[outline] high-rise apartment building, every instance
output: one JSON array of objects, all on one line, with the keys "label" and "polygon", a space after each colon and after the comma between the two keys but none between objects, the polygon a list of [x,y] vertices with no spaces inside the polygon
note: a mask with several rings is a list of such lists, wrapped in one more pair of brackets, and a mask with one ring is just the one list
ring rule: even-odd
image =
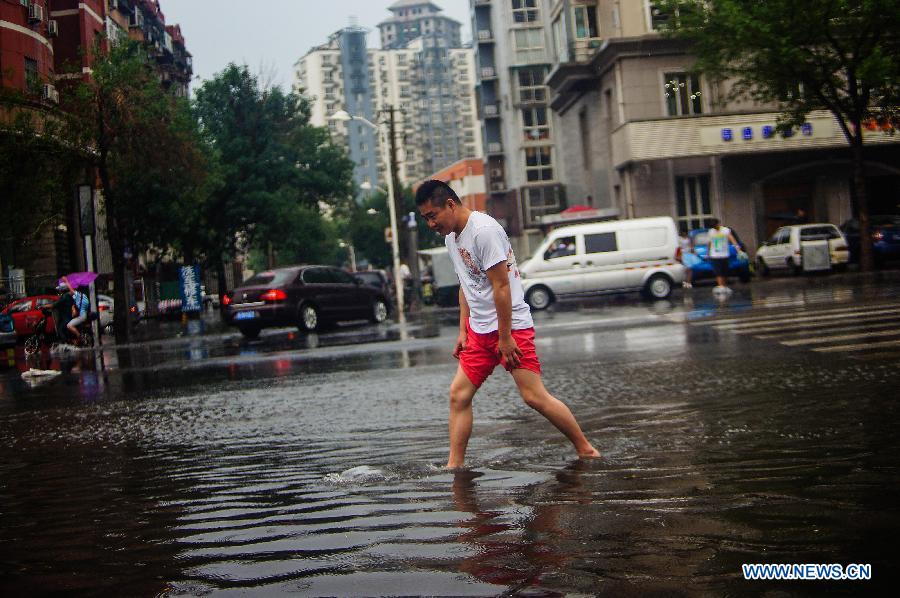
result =
[{"label": "high-rise apartment building", "polygon": [[553,61],[550,27],[552,0],[470,0],[484,146],[486,159],[485,168],[489,196],[487,210],[505,226],[517,252],[524,255],[541,235],[539,228],[541,216],[558,212],[566,207],[566,194],[561,173],[559,151],[561,139],[550,110],[548,90],[544,83]]},{"label": "high-rise apartment building", "polygon": [[[855,214],[850,201],[851,172],[847,142],[829,111],[812,112],[802,127],[785,136],[777,132],[778,106],[733,99],[729,82],[713,81],[691,71],[695,60],[686,43],[666,37],[658,31],[668,16],[651,0],[553,0],[550,15],[553,44],[552,68],[546,80],[555,122],[567,141],[556,146],[569,197],[592,196],[596,207],[617,209],[623,218],[671,215],[683,231],[704,226],[714,217],[735,228],[751,251],[781,226],[797,223],[800,212],[808,220],[841,224]],[[900,214],[897,198],[900,187],[900,141],[874,127],[866,139],[869,200],[872,213]]]},{"label": "high-rise apartment building", "polygon": [[[480,157],[482,145],[474,94],[474,51],[459,45],[459,23],[439,14],[441,10],[432,3],[404,1],[391,6],[394,16],[381,24],[383,49],[366,49],[366,29],[349,27],[332,35],[326,43],[311,50],[296,63],[295,88],[312,100],[311,122],[318,126],[328,126],[337,139],[347,147],[351,159],[356,165],[353,178],[357,184],[383,185],[387,147],[383,147],[382,139],[363,123],[330,121],[329,117],[340,110],[374,121],[386,120],[388,108],[394,108],[399,183],[409,184],[462,159]],[[364,65],[358,61],[364,56]]]}]

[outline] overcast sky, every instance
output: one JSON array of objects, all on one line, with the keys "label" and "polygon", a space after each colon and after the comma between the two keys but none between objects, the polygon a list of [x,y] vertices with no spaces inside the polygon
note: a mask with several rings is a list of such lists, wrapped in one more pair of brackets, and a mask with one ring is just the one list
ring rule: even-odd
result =
[{"label": "overcast sky", "polygon": [[[206,80],[225,68],[229,62],[248,65],[253,73],[271,73],[273,81],[288,90],[293,82],[293,64],[311,48],[325,42],[330,34],[350,24],[351,17],[356,17],[358,25],[369,29],[369,47],[378,47],[381,41],[376,25],[391,15],[387,8],[394,0],[159,0],[168,25],[180,24],[187,48],[193,56],[194,75]],[[461,22],[463,43],[471,40],[468,0],[433,0],[444,10],[443,14]],[[195,78],[191,88],[196,88],[201,82]]]}]

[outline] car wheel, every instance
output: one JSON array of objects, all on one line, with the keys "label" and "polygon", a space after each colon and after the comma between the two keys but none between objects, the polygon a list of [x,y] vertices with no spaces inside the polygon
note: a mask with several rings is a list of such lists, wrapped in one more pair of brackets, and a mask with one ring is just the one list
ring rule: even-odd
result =
[{"label": "car wheel", "polygon": [[241,334],[246,338],[250,340],[253,340],[259,337],[261,330],[260,326],[250,325],[243,325],[238,328]]},{"label": "car wheel", "polygon": [[313,305],[308,303],[301,306],[300,311],[299,323],[302,330],[309,332],[316,331],[321,325],[318,309]]},{"label": "car wheel", "polygon": [[672,286],[672,280],[667,276],[663,274],[654,274],[647,282],[645,286],[645,295],[654,299],[665,299],[671,294]]},{"label": "car wheel", "polygon": [[763,258],[759,257],[756,261],[757,266],[757,270],[760,274],[760,275],[765,277],[770,276],[771,272],[769,268],[766,264]]},{"label": "car wheel", "polygon": [[384,300],[378,297],[374,302],[370,319],[374,323],[382,323],[387,319],[388,313],[388,308]]},{"label": "car wheel", "polygon": [[529,290],[526,296],[526,301],[533,310],[538,311],[546,309],[552,303],[553,299],[552,295],[547,287],[541,286],[536,286]]}]

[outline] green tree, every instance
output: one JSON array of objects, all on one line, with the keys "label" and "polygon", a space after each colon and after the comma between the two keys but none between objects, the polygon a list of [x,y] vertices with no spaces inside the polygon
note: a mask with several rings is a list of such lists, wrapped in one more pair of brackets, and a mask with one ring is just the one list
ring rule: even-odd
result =
[{"label": "green tree", "polygon": [[73,186],[85,167],[84,156],[60,140],[59,112],[55,109],[29,101],[20,94],[5,89],[0,92],[0,211],[4,216],[0,220],[0,260],[4,267],[16,265],[21,258],[20,252],[57,223],[65,222],[67,205],[71,202]]},{"label": "green tree", "polygon": [[[143,46],[134,41],[113,46],[105,57],[97,50],[92,77],[79,85],[63,99],[70,117],[68,135],[74,147],[87,148],[86,153],[99,181],[107,235],[112,255],[116,304],[124,306],[128,304],[128,254],[134,255],[151,248],[166,248],[190,236],[190,216],[206,181],[207,167],[200,145],[196,124],[186,101],[168,93],[161,87],[159,77]],[[126,342],[130,334],[128,309],[118,309],[115,316],[115,335],[118,342]]]},{"label": "green tree", "polygon": [[[368,195],[361,204],[355,204],[349,216],[341,226],[345,236],[353,242],[358,258],[364,258],[371,262],[375,267],[386,268],[392,265],[391,245],[385,239],[385,231],[390,225],[386,194],[380,191]],[[409,212],[418,213],[415,203],[415,197],[411,187],[404,187],[401,191],[401,203],[398,216],[399,241],[401,260],[405,261],[408,254],[409,235],[403,219]],[[421,218],[416,217],[418,249],[424,249],[443,245],[443,239],[428,228]]]},{"label": "green tree", "polygon": [[896,127],[900,85],[900,3],[890,0],[669,0],[661,3],[670,16],[669,27],[673,35],[690,41],[697,60],[696,69],[713,77],[734,81],[733,92],[764,103],[778,103],[781,113],[779,125],[783,130],[801,125],[811,110],[824,109],[831,112],[839,124],[851,151],[853,168],[852,194],[859,215],[861,242],[861,267],[866,271],[872,268],[872,251],[865,180],[864,139],[865,124],[872,121],[892,130]]},{"label": "green tree", "polygon": [[266,255],[270,246],[280,257],[294,261],[321,261],[334,257],[338,241],[329,229],[323,212],[333,209],[341,210],[350,201],[352,164],[343,151],[332,144],[326,129],[310,126],[310,103],[293,93],[284,94],[279,87],[263,88],[247,67],[232,64],[212,79],[204,82],[196,93],[195,109],[202,131],[215,155],[218,185],[201,207],[199,216],[205,253],[219,272],[220,292],[224,291],[224,263],[243,251]]}]

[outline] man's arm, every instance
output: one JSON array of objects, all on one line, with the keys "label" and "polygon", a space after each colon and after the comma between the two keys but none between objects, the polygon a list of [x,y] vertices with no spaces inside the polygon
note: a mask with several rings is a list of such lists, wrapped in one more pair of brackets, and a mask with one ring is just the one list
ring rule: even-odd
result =
[{"label": "man's arm", "polygon": [[504,260],[489,268],[486,272],[492,285],[494,301],[498,319],[498,350],[507,363],[513,367],[519,366],[522,353],[512,337],[512,305],[507,262]]},{"label": "man's arm", "polygon": [[460,352],[466,349],[467,337],[467,326],[470,313],[469,307],[461,286],[458,292],[459,297],[460,315],[459,328],[460,328],[458,337],[454,351],[453,356],[458,359]]}]

